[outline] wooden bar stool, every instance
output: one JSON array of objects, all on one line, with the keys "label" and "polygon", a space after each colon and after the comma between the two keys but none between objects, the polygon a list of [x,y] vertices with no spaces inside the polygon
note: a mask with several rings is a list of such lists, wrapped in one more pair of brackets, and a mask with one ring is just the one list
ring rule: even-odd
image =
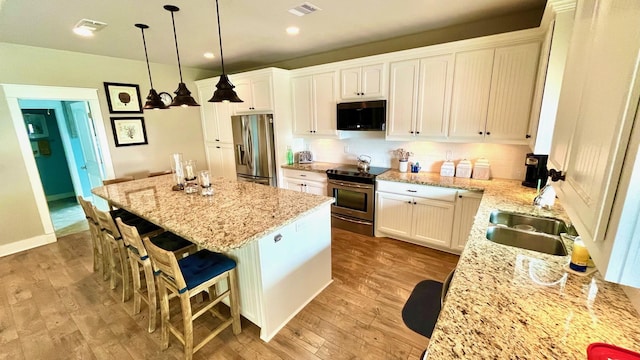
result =
[{"label": "wooden bar stool", "polygon": [[[194,353],[200,349],[231,324],[234,335],[241,333],[240,315],[236,269],[236,262],[222,254],[201,250],[182,259],[177,259],[174,253],[160,248],[147,238],[142,238],[158,276],[158,284],[161,308],[161,346],[163,350],[169,346],[169,331],[184,345],[185,360],[191,360]],[[208,311],[223,322],[200,342],[194,346],[193,341],[193,321]],[[180,332],[178,328],[170,322],[169,296],[168,291],[180,298],[184,333]],[[206,290],[209,294],[209,300],[193,313],[190,299]],[[231,316],[227,318],[223,316],[213,307],[225,298],[229,299]],[[215,285],[226,278],[229,289],[218,295],[216,291]]]},{"label": "wooden bar stool", "polygon": [[[131,292],[130,285],[131,279],[130,268],[128,264],[128,258],[121,234],[110,212],[102,211],[94,207],[94,211],[99,224],[103,241],[107,255],[109,267],[110,285],[113,290],[117,285],[117,278],[120,278],[123,286],[122,301],[125,302],[130,298]],[[154,236],[164,231],[163,229],[143,219],[138,217],[122,221],[137,228],[138,232],[144,236]],[[116,259],[120,263],[116,267]]]},{"label": "wooden bar stool", "polygon": [[[122,238],[127,249],[132,273],[133,283],[133,309],[134,314],[140,314],[141,300],[146,301],[149,311],[149,323],[148,332],[154,332],[156,325],[157,297],[153,271],[151,261],[136,227],[125,224],[121,218],[116,218],[116,223],[120,231]],[[186,254],[193,253],[197,251],[196,245],[170,232],[165,232],[150,238],[150,241],[162,249],[173,252],[178,258],[182,258]],[[142,289],[140,271],[144,272],[146,287],[146,292]]]},{"label": "wooden bar stool", "polygon": [[92,203],[86,200],[81,196],[76,196],[85,214],[89,227],[90,235],[92,243],[93,253],[93,272],[100,270],[104,281],[108,278],[109,273],[107,267],[107,262],[104,250],[103,242],[99,225],[94,211],[94,207]]}]

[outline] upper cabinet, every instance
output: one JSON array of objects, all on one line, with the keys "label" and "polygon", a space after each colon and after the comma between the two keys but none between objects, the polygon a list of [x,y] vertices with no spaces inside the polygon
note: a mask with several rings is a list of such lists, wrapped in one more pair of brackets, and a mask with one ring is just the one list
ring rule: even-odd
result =
[{"label": "upper cabinet", "polygon": [[451,116],[449,124],[449,136],[452,140],[473,142],[484,141],[500,143],[517,143],[526,144],[531,135],[528,133],[534,92],[537,78],[540,40],[526,43],[457,53],[455,59],[455,65],[451,106]]},{"label": "upper cabinet", "polygon": [[239,98],[244,101],[241,103],[235,103],[235,114],[243,114],[255,112],[272,112],[274,107],[273,100],[272,77],[269,75],[259,75],[246,78],[240,77],[234,77],[234,85]]},{"label": "upper cabinet", "polygon": [[389,107],[387,125],[387,139],[392,140],[445,139],[447,132],[448,117],[453,71],[453,58],[451,54],[420,59],[392,62],[390,68]]},{"label": "upper cabinet", "polygon": [[291,77],[292,94],[293,126],[293,133],[296,135],[333,137],[337,137],[336,122],[336,72],[332,71],[315,74]]},{"label": "upper cabinet", "polygon": [[350,101],[364,99],[369,99],[384,98],[386,94],[386,84],[385,80],[386,72],[386,67],[384,63],[371,65],[352,67],[339,70],[341,79],[340,88],[341,100]]},{"label": "upper cabinet", "polygon": [[632,0],[608,1],[585,0],[577,3],[575,20],[559,102],[556,129],[550,159],[567,177],[554,185],[571,220],[583,239],[598,269],[606,280],[640,287],[640,230],[640,199],[636,193],[640,182],[640,166],[637,161],[639,137],[636,115],[640,98],[640,75],[636,72],[640,62],[640,3]]}]

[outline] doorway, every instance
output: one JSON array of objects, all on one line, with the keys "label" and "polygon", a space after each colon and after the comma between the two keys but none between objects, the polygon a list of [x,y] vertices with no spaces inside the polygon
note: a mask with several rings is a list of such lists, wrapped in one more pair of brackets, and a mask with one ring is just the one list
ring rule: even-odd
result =
[{"label": "doorway", "polygon": [[[61,142],[67,159],[66,167],[73,184],[72,196],[82,194],[91,197],[90,189],[93,185],[83,186],[82,173],[86,172],[89,183],[96,182],[100,186],[102,177],[112,177],[114,172],[109,151],[106,133],[99,102],[97,89],[1,84],[7,106],[4,110],[10,114],[16,134],[25,167],[28,183],[32,190],[34,202],[28,203],[24,197],[15,204],[25,208],[34,205],[45,233],[19,246],[28,248],[52,241],[56,238],[49,206],[40,176],[34,152],[47,151],[47,143],[40,144],[29,136],[30,132],[45,132],[43,130],[25,123],[21,102],[38,101],[53,101],[61,108],[60,117],[56,116],[56,122],[59,128]],[[81,146],[81,156],[74,153],[67,121],[76,123],[73,128],[77,133],[76,141],[82,142],[82,134],[90,134],[93,146]],[[106,202],[96,197],[93,202],[100,208],[107,208]],[[95,161],[91,161],[92,157],[86,156],[87,152],[95,155]],[[78,114],[84,114],[85,118],[79,121]],[[48,105],[38,109],[52,109]],[[85,127],[89,131],[82,131]]]}]

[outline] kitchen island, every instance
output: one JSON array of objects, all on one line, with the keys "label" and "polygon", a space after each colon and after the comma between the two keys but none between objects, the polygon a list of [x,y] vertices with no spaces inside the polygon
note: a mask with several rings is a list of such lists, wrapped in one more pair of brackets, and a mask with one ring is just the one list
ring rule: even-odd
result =
[{"label": "kitchen island", "polygon": [[331,283],[331,244],[330,205],[335,199],[250,183],[217,178],[212,179],[213,196],[202,196],[198,193],[188,195],[182,191],[172,191],[173,179],[172,175],[166,175],[103,186],[92,190],[94,194],[153,223],[179,235],[205,249],[225,253],[237,261],[241,314],[262,329],[259,337],[267,342],[299,311],[327,286]]},{"label": "kitchen island", "polygon": [[[551,210],[541,209],[531,206],[536,190],[523,187],[518,180],[478,180],[439,176],[435,173],[402,173],[392,169],[376,179],[478,191],[483,191],[483,197],[466,245],[461,255],[447,297],[428,346],[428,359],[586,359],[586,347],[593,342],[609,343],[640,352],[640,317],[619,285],[604,281],[597,271],[587,276],[576,275],[566,269],[570,256],[555,256],[494,243],[486,239],[490,213],[496,209],[540,216],[555,217],[570,221],[558,200]],[[567,240],[569,253],[573,245]]]}]

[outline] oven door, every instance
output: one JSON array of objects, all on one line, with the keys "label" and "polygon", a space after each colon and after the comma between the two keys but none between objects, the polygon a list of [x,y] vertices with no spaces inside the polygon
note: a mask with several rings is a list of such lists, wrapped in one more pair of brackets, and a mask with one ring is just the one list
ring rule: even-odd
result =
[{"label": "oven door", "polygon": [[336,180],[328,180],[328,190],[329,196],[335,197],[335,202],[332,206],[332,213],[345,215],[349,217],[365,220],[372,223],[374,219],[374,184],[365,184]]}]

